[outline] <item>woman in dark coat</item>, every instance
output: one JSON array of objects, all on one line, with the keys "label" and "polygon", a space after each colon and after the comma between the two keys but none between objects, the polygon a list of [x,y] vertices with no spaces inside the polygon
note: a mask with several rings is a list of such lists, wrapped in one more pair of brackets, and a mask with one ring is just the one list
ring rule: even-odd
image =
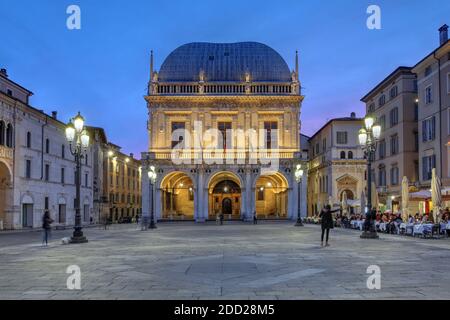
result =
[{"label": "woman in dark coat", "polygon": [[321,235],[321,246],[323,246],[324,236],[326,232],[326,245],[324,246],[329,246],[328,242],[329,240],[329,231],[334,228],[334,224],[333,220],[332,213],[339,211],[340,210],[336,210],[332,211],[330,205],[326,205],[322,210],[319,216],[321,219],[322,234]]},{"label": "woman in dark coat", "polygon": [[51,225],[53,222],[53,221],[50,216],[50,213],[47,211],[45,211],[43,218],[43,228],[44,232],[43,237],[43,246],[45,242],[46,247],[48,244],[48,240],[50,236],[51,229]]}]

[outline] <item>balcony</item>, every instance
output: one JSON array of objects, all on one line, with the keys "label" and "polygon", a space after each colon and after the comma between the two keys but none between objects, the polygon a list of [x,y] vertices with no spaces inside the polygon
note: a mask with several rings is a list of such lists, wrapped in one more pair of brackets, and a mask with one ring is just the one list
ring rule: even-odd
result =
[{"label": "balcony", "polygon": [[283,159],[293,159],[297,156],[299,152],[278,150],[258,150],[260,151],[230,150],[217,149],[213,150],[201,150],[197,151],[191,150],[173,150],[152,152],[153,156],[150,157],[156,160],[203,160],[247,160],[247,159],[256,163],[258,160]]}]

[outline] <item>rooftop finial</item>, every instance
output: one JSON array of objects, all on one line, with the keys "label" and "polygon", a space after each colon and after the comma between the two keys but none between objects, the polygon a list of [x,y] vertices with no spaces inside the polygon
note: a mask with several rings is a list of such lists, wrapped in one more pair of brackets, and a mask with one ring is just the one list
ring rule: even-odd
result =
[{"label": "rooftop finial", "polygon": [[153,75],[154,66],[153,59],[153,50],[151,50],[150,65],[150,81],[152,81]]},{"label": "rooftop finial", "polygon": [[298,81],[299,77],[299,67],[298,54],[298,50],[296,50],[295,66],[295,71],[297,79]]}]

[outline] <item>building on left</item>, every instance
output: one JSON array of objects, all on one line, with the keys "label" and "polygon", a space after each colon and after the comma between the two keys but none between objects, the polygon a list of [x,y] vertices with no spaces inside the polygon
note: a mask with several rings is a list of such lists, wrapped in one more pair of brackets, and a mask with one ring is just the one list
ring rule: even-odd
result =
[{"label": "building on left", "polygon": [[[30,105],[30,98],[33,93],[9,78],[6,69],[0,69],[0,229],[40,228],[42,224],[42,215],[48,210],[54,222],[54,226],[72,226],[75,221],[75,162],[65,135],[66,122],[59,121],[56,110],[50,115],[41,110]],[[92,143],[88,149],[82,163],[81,180],[81,212],[83,225],[100,222],[101,210],[109,211],[113,203],[109,198],[109,189],[102,186],[109,180],[105,180],[113,168],[107,165],[108,161],[109,144],[103,130],[88,128]],[[135,167],[138,160],[133,159],[133,164]]]}]

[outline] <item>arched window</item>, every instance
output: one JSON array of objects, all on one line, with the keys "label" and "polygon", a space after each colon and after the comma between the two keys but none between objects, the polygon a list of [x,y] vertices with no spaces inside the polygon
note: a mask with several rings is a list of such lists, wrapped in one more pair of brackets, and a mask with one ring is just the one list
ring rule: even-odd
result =
[{"label": "arched window", "polygon": [[391,99],[396,97],[398,94],[398,88],[399,87],[395,86],[391,88],[390,93],[390,97]]},{"label": "arched window", "polygon": [[348,159],[353,159],[353,153],[354,152],[350,151],[348,153]]},{"label": "arched window", "polygon": [[5,143],[5,123],[2,121],[0,121],[0,145],[4,145]]},{"label": "arched window", "polygon": [[46,139],[45,144],[45,151],[48,155],[50,152],[50,140],[48,139]]},{"label": "arched window", "polygon": [[6,134],[6,145],[7,147],[12,148],[13,146],[13,126],[10,124],[7,125]]},{"label": "arched window", "polygon": [[27,148],[31,148],[31,132],[27,132],[26,140],[26,144]]},{"label": "arched window", "polygon": [[340,156],[341,159],[346,159],[346,155],[345,151],[341,151]]},{"label": "arched window", "polygon": [[384,95],[380,96],[380,97],[378,101],[379,107],[383,106],[385,104],[386,100],[386,99],[385,95]]}]

